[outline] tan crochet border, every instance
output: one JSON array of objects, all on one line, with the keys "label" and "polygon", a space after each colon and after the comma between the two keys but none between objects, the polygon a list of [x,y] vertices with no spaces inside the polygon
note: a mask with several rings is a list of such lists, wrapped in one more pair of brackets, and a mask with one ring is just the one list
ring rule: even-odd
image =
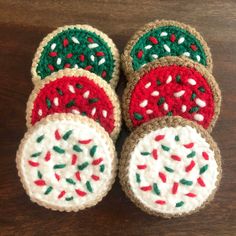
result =
[{"label": "tan crochet border", "polygon": [[[41,77],[37,74],[36,69],[38,65],[41,55],[42,52],[44,48],[52,38],[53,38],[58,34],[66,30],[73,28],[83,29],[94,33],[98,35],[107,43],[111,50],[112,55],[114,60],[114,69],[111,80],[110,80],[109,84],[110,84],[112,88],[115,88],[117,84],[119,79],[120,67],[120,57],[119,52],[116,46],[112,40],[111,38],[110,38],[104,33],[93,27],[88,25],[83,25],[78,24],[74,25],[68,25],[61,27],[58,28],[52,32],[47,35],[41,42],[38,48],[37,49],[33,59],[31,70],[33,83],[36,85],[37,83],[42,81]],[[98,77],[101,79],[103,78]]]},{"label": "tan crochet border", "polygon": [[36,83],[35,87],[31,93],[27,102],[26,115],[26,124],[28,128],[31,127],[31,119],[34,101],[40,91],[44,86],[52,81],[62,78],[64,76],[86,76],[89,80],[93,81],[96,85],[103,89],[107,95],[113,105],[114,111],[114,118],[115,122],[114,125],[114,129],[111,133],[110,135],[114,141],[116,140],[119,134],[121,127],[121,112],[120,107],[119,100],[115,92],[106,81],[102,80],[100,77],[95,74],[85,70],[81,69],[74,69],[76,68],[71,69],[67,68],[53,73],[45,78],[41,83]]},{"label": "tan crochet border", "polygon": [[[64,211],[69,212],[73,211],[76,212],[95,205],[103,199],[111,189],[112,186],[115,181],[116,174],[117,170],[117,156],[114,145],[112,141],[107,133],[103,128],[90,118],[81,116],[82,115],[68,114],[63,113],[59,114],[50,115],[43,119],[25,133],[24,137],[21,141],[16,156],[16,165],[18,170],[18,174],[21,182],[26,192],[29,196],[31,200],[39,205],[52,210]],[[102,138],[106,141],[106,145],[108,148],[111,154],[110,158],[112,159],[112,163],[111,178],[106,190],[102,193],[96,197],[94,201],[81,207],[72,207],[68,208],[60,206],[56,206],[52,204],[46,203],[39,200],[33,195],[30,195],[30,192],[23,174],[22,166],[23,154],[24,145],[38,127],[45,125],[49,122],[58,121],[71,120],[80,122],[85,124],[92,128],[97,130],[98,133],[100,133]]]},{"label": "tan crochet border", "polygon": [[[211,72],[212,72],[213,68],[212,56],[209,48],[206,42],[200,34],[196,30],[196,29],[190,26],[176,21],[168,20],[156,20],[145,25],[137,31],[134,34],[128,42],[121,57],[122,67],[126,75],[128,80],[133,76],[130,75],[134,73],[134,71],[132,65],[132,59],[130,55],[132,49],[139,39],[141,37],[146,33],[152,30],[153,29],[163,26],[176,26],[185,30],[189,32],[197,38],[200,42],[201,43],[206,54],[207,64],[206,68]],[[180,56],[185,58],[187,58],[184,56]],[[160,59],[155,59],[158,60]]]},{"label": "tan crochet border", "polygon": [[[215,193],[219,186],[220,181],[222,174],[221,161],[221,157],[220,152],[217,145],[207,131],[205,130],[199,125],[191,121],[184,119],[180,117],[167,117],[159,119],[159,118],[150,121],[142,125],[136,129],[131,134],[126,140],[123,146],[122,152],[121,153],[121,157],[119,165],[119,176],[121,185],[126,194],[136,206],[140,208],[147,213],[152,215],[159,216],[166,218],[178,217],[188,215],[197,212],[212,200],[213,200]],[[144,138],[144,136],[154,130],[161,129],[159,128],[169,127],[186,126],[186,125],[190,126],[196,129],[198,133],[200,133],[202,137],[204,137],[209,144],[211,148],[215,154],[215,161],[216,159],[218,173],[216,187],[205,202],[199,207],[189,212],[180,214],[171,214],[167,213],[167,214],[155,211],[146,206],[137,198],[133,192],[128,178],[130,161],[130,155],[138,143],[140,139]]]},{"label": "tan crochet border", "polygon": [[129,114],[129,108],[130,100],[132,93],[133,90],[136,84],[141,77],[152,69],[153,69],[160,66],[165,66],[174,65],[172,64],[188,67],[193,68],[203,75],[206,80],[210,86],[213,92],[214,98],[214,106],[215,106],[213,119],[212,120],[208,128],[208,131],[211,132],[218,118],[220,112],[221,104],[221,92],[217,83],[215,79],[211,73],[203,66],[202,65],[187,58],[171,57],[163,57],[146,65],[132,75],[132,79],[129,80],[123,94],[122,101],[122,106],[123,116],[126,123],[129,129],[133,129],[132,121],[131,120]]}]

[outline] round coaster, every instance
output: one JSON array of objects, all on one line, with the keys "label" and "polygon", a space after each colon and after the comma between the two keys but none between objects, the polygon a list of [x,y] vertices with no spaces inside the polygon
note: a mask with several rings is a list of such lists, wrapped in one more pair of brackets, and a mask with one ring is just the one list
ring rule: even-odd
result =
[{"label": "round coaster", "polygon": [[194,213],[205,206],[209,201],[213,199],[215,191],[218,188],[221,176],[221,161],[220,152],[216,144],[206,130],[193,122],[184,119],[180,117],[167,117],[159,119],[155,119],[138,127],[128,138],[125,143],[122,150],[119,171],[119,175],[121,184],[128,197],[140,208],[146,212],[153,215],[166,217],[167,218],[181,216]]},{"label": "round coaster", "polygon": [[33,59],[32,69],[33,81],[35,84],[51,74],[52,73],[64,68],[81,68],[94,73],[101,77],[114,88],[115,88],[119,78],[119,52],[112,40],[107,35],[92,27],[87,25],[71,25],[58,28],[46,36],[40,44]]},{"label": "round coaster", "polygon": [[129,81],[123,95],[123,108],[124,118],[128,127],[131,128],[135,127],[154,118],[164,116],[174,116],[178,115],[184,118],[195,121],[211,132],[220,112],[221,100],[221,93],[217,84],[213,76],[201,65],[186,58],[170,57],[166,57],[150,63],[134,74],[133,79]]},{"label": "round coaster", "polygon": [[40,205],[53,210],[66,211],[77,211],[97,204],[107,193],[110,189],[115,179],[117,162],[114,144],[104,129],[91,119],[79,115],[67,114],[55,114],[47,117],[28,130],[21,142],[17,153],[16,162],[19,175],[24,188],[32,201]]},{"label": "round coaster", "polygon": [[157,20],[146,25],[134,34],[133,36],[127,44],[127,45],[122,56],[122,62],[125,72],[127,75],[127,79],[131,79],[133,77],[128,75],[144,66],[146,64],[150,62],[166,56],[180,56],[187,57],[203,65],[211,72],[213,67],[211,54],[206,42],[198,32],[193,28],[187,25],[175,21],[161,20],[162,21]]},{"label": "round coaster", "polygon": [[43,83],[38,83],[35,87],[30,96],[27,105],[26,118],[28,127],[34,124],[41,119],[50,114],[59,113],[78,113],[93,119],[101,124],[114,140],[116,139],[119,133],[121,125],[121,115],[119,101],[114,91],[108,84],[93,73],[91,73],[82,69],[65,69],[54,73],[45,78]]}]

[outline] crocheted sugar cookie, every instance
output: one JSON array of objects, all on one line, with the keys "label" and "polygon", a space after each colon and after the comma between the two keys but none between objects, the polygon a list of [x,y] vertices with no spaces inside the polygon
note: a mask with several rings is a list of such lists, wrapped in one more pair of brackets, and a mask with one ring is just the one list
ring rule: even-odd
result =
[{"label": "crocheted sugar cookie", "polygon": [[128,197],[139,207],[146,212],[153,215],[167,217],[167,218],[181,216],[193,213],[204,207],[206,203],[213,199],[215,191],[218,187],[221,176],[221,161],[220,152],[216,144],[206,130],[193,122],[184,119],[180,117],[167,117],[159,119],[155,119],[138,127],[125,142],[121,155],[119,174],[121,184]]},{"label": "crocheted sugar cookie", "polygon": [[100,76],[114,88],[115,88],[119,77],[119,52],[112,40],[106,35],[100,31],[88,25],[71,25],[58,28],[46,36],[40,44],[33,59],[32,69],[33,81],[35,83],[42,80],[52,73],[64,68],[81,68],[92,72]]},{"label": "crocheted sugar cookie", "polygon": [[38,83],[35,87],[30,96],[27,105],[27,110],[26,114],[27,126],[29,127],[47,115],[55,113],[80,113],[81,115],[85,115],[95,120],[100,123],[111,136],[115,140],[120,130],[121,122],[119,101],[113,89],[104,81],[94,74],[82,69],[65,69],[54,73],[44,79],[44,83]]},{"label": "crocheted sugar cookie", "polygon": [[125,71],[128,77],[127,79],[133,78],[129,74],[139,69],[146,64],[154,60],[167,56],[182,56],[187,57],[203,65],[211,72],[213,67],[211,54],[206,42],[198,32],[193,28],[187,25],[175,21],[157,20],[146,25],[134,34],[128,43],[126,47],[122,56],[122,63]]},{"label": "crocheted sugar cookie", "polygon": [[113,143],[104,129],[91,119],[79,115],[67,114],[55,114],[47,117],[28,130],[21,142],[17,154],[16,160],[18,172],[24,188],[32,201],[40,205],[53,210],[66,211],[77,211],[97,204],[107,193],[110,189],[115,179],[117,162],[116,155]]},{"label": "crocheted sugar cookie", "polygon": [[174,116],[178,115],[191,120],[195,121],[210,131],[214,125],[220,112],[221,98],[221,93],[217,84],[213,76],[201,65],[186,58],[170,57],[166,57],[150,63],[135,73],[133,79],[129,81],[123,95],[123,108],[124,118],[128,127],[131,128],[135,127],[154,118],[164,116]]}]

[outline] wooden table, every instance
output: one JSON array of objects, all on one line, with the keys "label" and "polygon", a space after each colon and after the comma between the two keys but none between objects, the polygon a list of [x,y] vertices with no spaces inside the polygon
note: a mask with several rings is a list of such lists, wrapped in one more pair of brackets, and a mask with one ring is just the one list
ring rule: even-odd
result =
[{"label": "wooden table", "polygon": [[[0,123],[1,156],[0,161],[0,235],[114,235],[236,235],[236,140],[236,68],[236,1],[154,1],[97,1],[34,1],[0,0],[0,27],[1,32],[0,43],[1,50],[0,63],[1,67],[0,90],[0,106],[1,110]],[[214,62],[214,74],[221,88],[223,95],[223,100],[221,116],[212,134],[221,149],[223,161],[223,177],[220,188],[213,202],[203,210],[189,217],[167,220],[147,215],[132,204],[122,191],[117,179],[111,191],[96,207],[77,213],[61,213],[51,211],[32,203],[24,191],[19,181],[15,165],[15,155],[19,142],[26,130],[25,121],[25,110],[28,97],[33,87],[30,73],[31,61],[38,44],[45,35],[57,27],[67,24],[86,23],[98,28],[108,34],[122,51],[129,37],[142,25],[157,18],[162,19],[172,19],[184,22],[197,28],[205,37],[211,48]],[[128,132],[124,126],[117,144],[117,149],[119,153]],[[118,95],[122,94],[125,83],[125,79],[122,74],[118,88]]]}]

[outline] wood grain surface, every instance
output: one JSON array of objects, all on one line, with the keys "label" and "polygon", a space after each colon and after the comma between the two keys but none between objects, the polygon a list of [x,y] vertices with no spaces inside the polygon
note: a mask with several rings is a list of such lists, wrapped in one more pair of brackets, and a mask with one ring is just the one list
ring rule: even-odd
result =
[{"label": "wood grain surface", "polygon": [[[0,235],[130,235],[236,235],[236,110],[236,1],[206,1],[187,1],[144,1],[98,1],[71,1],[50,1],[0,0],[0,69],[1,73],[0,84],[0,173]],[[25,110],[28,97],[33,87],[30,71],[32,57],[39,43],[43,37],[57,27],[67,24],[84,23],[94,26],[108,34],[122,51],[128,39],[139,27],[155,19],[171,19],[180,21],[191,25],[201,32],[211,48],[214,65],[214,74],[222,90],[223,100],[221,115],[212,135],[218,143],[222,153],[223,165],[223,177],[220,188],[213,202],[203,210],[198,213],[188,217],[169,220],[148,216],[132,204],[122,191],[117,179],[111,191],[97,206],[78,213],[62,213],[50,211],[31,202],[25,193],[19,181],[15,165],[15,155],[18,145],[26,130],[25,121]],[[116,146],[119,152],[128,133],[127,129],[124,125]],[[121,95],[125,85],[125,77],[121,75],[117,93]]]}]

